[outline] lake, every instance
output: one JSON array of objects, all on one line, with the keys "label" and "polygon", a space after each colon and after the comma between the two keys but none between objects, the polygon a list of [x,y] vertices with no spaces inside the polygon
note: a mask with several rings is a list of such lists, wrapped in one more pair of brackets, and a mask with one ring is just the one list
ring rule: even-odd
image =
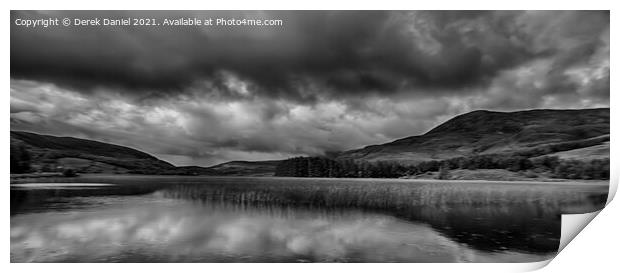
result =
[{"label": "lake", "polygon": [[328,179],[292,178],[135,176],[119,175],[42,179],[33,184],[11,184],[11,262],[529,262],[545,260],[554,257],[559,245],[562,213],[585,213],[601,209],[607,200],[608,182],[496,182],[400,180],[396,179]]}]

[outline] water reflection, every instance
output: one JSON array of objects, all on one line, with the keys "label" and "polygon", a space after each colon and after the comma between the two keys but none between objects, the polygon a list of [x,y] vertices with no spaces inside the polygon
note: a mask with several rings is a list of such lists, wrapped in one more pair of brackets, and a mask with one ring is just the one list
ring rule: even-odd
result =
[{"label": "water reflection", "polygon": [[263,181],[232,184],[213,181],[206,183],[137,185],[82,189],[36,190],[11,189],[11,262],[41,261],[65,261],[86,262],[109,261],[134,262],[285,262],[311,261],[382,262],[434,262],[537,261],[549,258],[558,247],[560,230],[559,212],[594,210],[604,204],[605,187],[540,187],[530,188],[505,186],[481,188],[475,185],[437,185],[396,183],[335,186],[324,182],[283,185],[279,182],[267,183]]},{"label": "water reflection", "polygon": [[516,250],[528,252],[545,253],[556,251],[559,245],[560,231],[560,214],[565,213],[580,213],[598,210],[606,200],[606,186],[588,186],[532,184],[528,185],[519,184],[435,183],[412,184],[406,183],[384,183],[380,187],[373,183],[361,183],[357,180],[356,183],[335,186],[329,183],[299,184],[288,183],[284,186],[254,184],[224,185],[217,184],[195,185],[183,184],[157,191],[164,197],[198,200],[209,203],[229,203],[253,207],[290,206],[333,211],[339,208],[354,208],[377,213],[392,215],[408,221],[428,224],[436,230],[456,241],[480,250],[491,251]]}]

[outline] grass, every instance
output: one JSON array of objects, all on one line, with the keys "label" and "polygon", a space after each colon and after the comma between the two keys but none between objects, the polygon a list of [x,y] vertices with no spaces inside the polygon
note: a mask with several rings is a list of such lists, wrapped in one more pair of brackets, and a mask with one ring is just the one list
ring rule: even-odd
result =
[{"label": "grass", "polygon": [[546,213],[581,213],[590,212],[602,208],[606,201],[608,190],[608,183],[550,182],[502,182],[450,180],[444,181],[393,179],[344,179],[310,178],[210,177],[120,175],[85,175],[75,178],[58,177],[22,179],[14,182],[42,182],[105,183],[146,187],[161,189],[159,193],[171,198],[188,198],[196,200],[239,203],[240,204],[267,204],[289,206],[324,207],[328,208],[349,207],[372,210],[391,211],[405,210],[414,207],[444,208],[461,206],[502,208],[519,206],[524,207],[536,206]]},{"label": "grass", "polygon": [[351,207],[371,210],[392,211],[405,210],[414,207],[425,207],[442,208],[459,206],[500,208],[520,206],[525,207],[535,205],[550,213],[582,213],[596,210],[602,207],[606,200],[607,190],[606,185],[586,187],[583,186],[532,184],[526,186],[522,184],[461,182],[445,183],[411,183],[395,182],[367,179],[250,179],[242,180],[226,179],[221,182],[208,182],[199,184],[180,184],[162,191],[161,194],[169,197],[197,199],[207,201],[230,202],[242,204],[276,204],[286,206],[324,207],[328,208]]},{"label": "grass", "polygon": [[557,156],[561,159],[575,159],[583,161],[605,158],[609,158],[610,152],[610,145],[609,141],[608,141],[601,144],[588,147],[559,152],[546,155],[547,156]]}]

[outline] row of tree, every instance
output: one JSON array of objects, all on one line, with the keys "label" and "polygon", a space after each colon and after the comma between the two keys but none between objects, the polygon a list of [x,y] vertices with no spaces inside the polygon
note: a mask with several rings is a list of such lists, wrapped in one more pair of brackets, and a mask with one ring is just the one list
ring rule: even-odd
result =
[{"label": "row of tree", "polygon": [[302,177],[387,177],[394,178],[406,175],[408,170],[406,166],[391,162],[378,162],[374,163],[362,162],[356,162],[352,160],[346,160],[338,161],[323,157],[295,157],[280,162],[276,168],[275,176]]},{"label": "row of tree", "polygon": [[539,173],[547,173],[551,176],[559,178],[578,179],[609,179],[609,159],[597,159],[589,161],[563,160],[555,156],[547,156],[532,158],[516,155],[476,155],[476,156],[427,161],[409,165],[392,162],[381,161],[371,163],[363,161],[345,160],[335,160],[323,157],[296,157],[282,161],[276,168],[275,175],[293,177],[340,177],[363,178],[394,178],[434,172],[438,172],[438,179],[445,179],[449,178],[448,171],[456,169],[467,169],[471,170],[482,169],[504,169],[515,172],[525,171]]},{"label": "row of tree", "polygon": [[[10,174],[16,174],[29,173],[35,171],[51,172],[59,170],[53,168],[48,165],[44,165],[41,169],[37,170],[31,167],[31,162],[32,158],[25,146],[19,144],[15,145],[11,144],[10,147]],[[59,171],[61,171],[64,176],[71,177],[77,176],[77,173],[72,169],[67,168],[63,168]]]},{"label": "row of tree", "polygon": [[10,173],[28,173],[31,169],[30,162],[31,158],[30,154],[27,150],[23,145],[10,145]]},{"label": "row of tree", "polygon": [[554,175],[559,178],[574,179],[610,179],[610,163],[609,159],[596,159],[588,162],[579,161],[577,160],[566,160],[562,161],[558,164],[554,170]]}]

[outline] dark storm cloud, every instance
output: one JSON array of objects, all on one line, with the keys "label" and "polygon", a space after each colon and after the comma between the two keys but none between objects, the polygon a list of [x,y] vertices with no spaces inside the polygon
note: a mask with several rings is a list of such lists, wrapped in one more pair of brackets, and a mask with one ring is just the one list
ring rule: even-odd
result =
[{"label": "dark storm cloud", "polygon": [[153,92],[159,94],[173,93],[184,90],[203,80],[209,81],[217,87],[222,87],[221,71],[227,71],[251,83],[254,92],[271,97],[283,97],[301,100],[315,100],[320,96],[337,97],[354,93],[392,93],[401,91],[457,89],[485,84],[501,70],[517,65],[547,52],[532,50],[527,43],[527,35],[511,24],[517,13],[469,12],[308,11],[294,12],[279,11],[261,12],[188,12],[174,11],[124,12],[120,11],[90,12],[75,11],[57,12],[24,12],[11,12],[11,19],[22,18],[32,19],[49,17],[88,18],[104,18],[141,17],[162,19],[183,17],[216,18],[255,18],[284,20],[284,26],[264,27],[60,27],[28,29],[11,25],[11,77],[17,79],[34,79],[52,82],[84,91],[98,87],[121,88],[126,92]]}]

